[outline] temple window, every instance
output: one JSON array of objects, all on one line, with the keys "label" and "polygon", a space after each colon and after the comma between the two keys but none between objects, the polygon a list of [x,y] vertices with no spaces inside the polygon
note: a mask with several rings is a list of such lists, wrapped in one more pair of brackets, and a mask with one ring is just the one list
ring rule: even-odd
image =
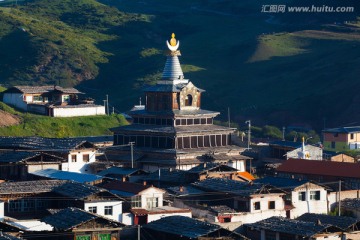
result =
[{"label": "temple window", "polygon": [[192,102],[193,98],[191,94],[188,94],[185,98],[185,106],[192,106]]}]

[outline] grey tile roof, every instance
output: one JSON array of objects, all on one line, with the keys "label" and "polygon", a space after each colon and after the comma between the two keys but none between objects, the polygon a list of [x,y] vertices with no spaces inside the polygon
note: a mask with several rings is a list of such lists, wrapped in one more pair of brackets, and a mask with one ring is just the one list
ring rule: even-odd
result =
[{"label": "grey tile roof", "polygon": [[235,195],[244,196],[249,196],[255,194],[263,194],[271,192],[282,192],[273,188],[273,187],[258,183],[253,183],[241,182],[233,180],[216,178],[207,178],[205,180],[193,183],[192,185],[201,189],[208,191],[217,192],[230,193]]},{"label": "grey tile roof", "polygon": [[214,232],[220,229],[221,227],[217,225],[204,222],[196,220],[192,218],[180,216],[172,216],[166,217],[160,219],[156,221],[151,222],[143,226],[144,228],[149,229],[156,231],[168,233],[181,236],[184,236],[188,238],[197,238]]},{"label": "grey tile roof", "polygon": [[232,213],[236,213],[237,211],[225,205],[218,205],[216,206],[211,206],[209,207],[210,211],[214,212],[214,213],[218,214],[222,215],[220,214]]},{"label": "grey tile roof", "polygon": [[351,127],[343,127],[327,129],[323,130],[323,132],[330,133],[355,133],[360,132],[360,126],[353,126]]},{"label": "grey tile roof", "polygon": [[102,192],[107,192],[106,190],[93,186],[85,184],[72,181],[62,180],[38,180],[36,181],[28,181],[12,182],[8,182],[0,183],[0,195],[14,194],[31,193],[40,193],[53,192],[70,198],[77,199],[83,199],[89,196]]},{"label": "grey tile roof", "polygon": [[120,167],[116,167],[114,166],[97,173],[98,175],[103,176],[115,175],[128,176],[135,174],[147,174],[147,172],[141,169],[131,168]]},{"label": "grey tile roof", "polygon": [[178,196],[184,195],[193,195],[202,194],[205,192],[197,188],[190,185],[186,185],[188,186],[182,186],[170,187],[166,189],[170,192]]},{"label": "grey tile roof", "polygon": [[186,183],[191,183],[191,182],[196,179],[192,179],[190,174],[186,171],[175,169],[160,169],[160,174],[158,169],[157,171],[151,173],[143,179],[150,181],[156,181],[173,183],[177,183],[181,184]]},{"label": "grey tile roof", "polygon": [[61,180],[39,180],[37,181],[28,181],[12,182],[8,182],[0,183],[0,194],[12,194],[31,193],[36,193],[51,192],[54,188],[59,186],[65,183],[67,181]]},{"label": "grey tile roof", "polygon": [[73,88],[65,88],[58,86],[54,86],[48,85],[50,86],[16,86],[12,87],[5,91],[6,92],[12,92],[15,90],[16,90],[23,93],[33,94],[40,93],[38,94],[46,93],[54,91],[57,91],[70,94],[82,94],[77,89]]},{"label": "grey tile roof", "polygon": [[124,225],[118,222],[108,219],[104,218],[100,216],[80,209],[70,207],[72,208],[66,208],[54,213],[54,214],[46,217],[41,220],[41,221],[46,223],[52,226],[58,230],[67,231],[77,227],[84,223],[88,222],[95,219],[103,219],[107,221],[114,227],[119,227],[124,226]]},{"label": "grey tile roof", "polygon": [[14,148],[21,149],[42,150],[46,149],[63,150],[69,151],[67,150],[75,149],[81,145],[86,144],[92,147],[93,145],[89,143],[82,139],[72,138],[53,138],[31,137],[0,137],[0,148],[7,149],[12,149]]},{"label": "grey tile roof", "polygon": [[292,189],[293,189],[306,183],[310,181],[306,180],[292,179],[288,178],[276,177],[269,176],[267,177],[256,179],[253,181],[256,183],[268,184],[279,188]]},{"label": "grey tile roof", "polygon": [[146,110],[136,110],[128,112],[129,115],[132,116],[139,116],[137,115],[144,116],[170,116],[181,117],[185,116],[194,117],[200,116],[209,117],[213,117],[221,113],[217,112],[201,109],[196,109],[194,110],[174,110],[158,112],[150,112]]},{"label": "grey tile roof", "polygon": [[349,209],[353,209],[358,210],[360,209],[360,199],[358,198],[354,199],[348,198],[341,201],[341,207]]},{"label": "grey tile roof", "polygon": [[180,133],[193,133],[204,132],[221,131],[232,132],[235,130],[234,129],[217,125],[202,125],[180,126],[175,126],[177,127],[169,126],[156,125],[134,124],[130,124],[132,125],[128,125],[114,128],[110,129],[111,131],[116,132],[132,131],[137,132],[159,133],[169,134]]},{"label": "grey tile roof", "polygon": [[70,172],[52,169],[42,169],[44,170],[40,170],[30,173],[36,176],[44,177],[52,179],[65,180],[72,180],[76,182],[83,183],[90,183],[94,181],[102,179],[104,177],[97,175],[91,174],[87,174],[74,172]]},{"label": "grey tile roof", "polygon": [[250,224],[244,224],[248,227],[256,229],[261,230],[261,229],[268,230],[275,232],[285,233],[293,235],[296,235],[304,237],[310,237],[316,234],[324,231],[332,226],[328,224],[317,224],[315,223],[296,220],[284,218],[285,217],[272,217],[267,219]]},{"label": "grey tile roof", "polygon": [[18,238],[9,234],[1,232],[0,235],[0,240],[21,240],[21,238]]},{"label": "grey tile roof", "polygon": [[58,194],[72,198],[77,199],[83,199],[101,192],[106,191],[106,190],[93,186],[86,184],[68,181],[54,188],[52,191]]},{"label": "grey tile roof", "polygon": [[322,224],[329,224],[336,227],[340,228],[344,231],[346,231],[351,227],[356,224],[360,222],[360,220],[355,218],[343,216],[333,216],[322,214],[308,213],[306,213],[297,218],[297,220],[308,222],[317,223],[318,220]]},{"label": "grey tile roof", "polygon": [[39,155],[41,154],[33,152],[15,151],[3,151],[5,152],[0,152],[0,162],[3,163],[10,163],[10,162],[14,163],[24,161],[26,160],[34,157]]},{"label": "grey tile roof", "polygon": [[203,173],[208,171],[227,172],[237,172],[238,170],[224,164],[220,164],[215,162],[206,162],[208,163],[203,163],[199,165],[188,170],[188,172],[193,173]]}]

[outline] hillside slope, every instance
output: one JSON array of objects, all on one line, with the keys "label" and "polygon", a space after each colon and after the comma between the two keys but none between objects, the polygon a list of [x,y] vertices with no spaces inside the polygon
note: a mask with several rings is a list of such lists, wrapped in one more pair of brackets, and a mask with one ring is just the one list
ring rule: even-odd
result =
[{"label": "hillside slope", "polygon": [[[83,91],[100,100],[109,95],[110,104],[120,111],[125,111],[135,104],[142,95],[141,88],[147,84],[153,84],[160,75],[166,59],[162,54],[166,41],[174,31],[181,43],[180,48],[182,55],[180,59],[186,76],[198,86],[207,90],[202,101],[204,108],[221,111],[225,120],[227,107],[231,109],[232,120],[243,124],[244,120],[251,119],[257,124],[294,125],[298,124],[309,125],[318,129],[347,124],[360,124],[359,94],[360,52],[359,3],[355,1],[323,0],[318,1],[266,0],[261,1],[245,0],[187,0],[172,2],[161,0],[134,1],[130,0],[101,0],[101,4],[93,0],[65,0],[61,1],[33,0],[22,6],[1,8],[0,21],[0,81],[7,84],[22,83],[44,83],[55,81],[62,85],[75,85]],[[305,14],[285,13],[265,13],[260,11],[264,4],[283,4],[287,6],[305,6],[313,4],[337,6],[355,6],[355,13],[309,13]]]}]

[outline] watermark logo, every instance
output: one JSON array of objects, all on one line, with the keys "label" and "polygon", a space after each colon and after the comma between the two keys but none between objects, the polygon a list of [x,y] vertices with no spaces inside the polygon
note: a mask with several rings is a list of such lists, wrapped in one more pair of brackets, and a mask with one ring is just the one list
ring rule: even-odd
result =
[{"label": "watermark logo", "polygon": [[314,6],[316,5],[308,6],[296,6],[276,5],[262,5],[261,12],[266,13],[283,13],[287,12],[291,13],[350,13],[355,11],[354,7],[350,6],[341,6],[337,7],[331,6],[321,5],[323,6]]}]

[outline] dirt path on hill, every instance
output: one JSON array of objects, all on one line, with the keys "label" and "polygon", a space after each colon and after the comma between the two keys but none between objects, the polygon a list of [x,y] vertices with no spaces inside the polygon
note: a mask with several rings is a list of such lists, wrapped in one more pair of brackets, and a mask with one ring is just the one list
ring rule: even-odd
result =
[{"label": "dirt path on hill", "polygon": [[1,110],[0,111],[0,127],[4,127],[8,126],[15,125],[19,124],[21,122],[20,118],[16,116],[9,113],[5,112]]}]

